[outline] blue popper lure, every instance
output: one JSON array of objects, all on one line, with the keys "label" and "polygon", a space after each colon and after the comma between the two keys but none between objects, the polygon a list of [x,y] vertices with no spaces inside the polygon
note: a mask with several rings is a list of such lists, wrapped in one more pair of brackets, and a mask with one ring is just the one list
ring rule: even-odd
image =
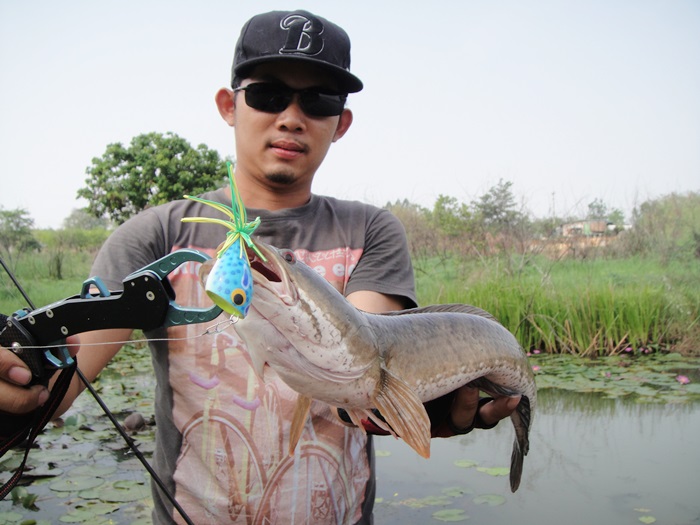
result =
[{"label": "blue popper lure", "polygon": [[197,197],[185,195],[185,198],[208,205],[227,215],[232,220],[198,217],[183,218],[182,222],[195,222],[219,224],[229,229],[225,240],[219,247],[216,261],[206,280],[205,291],[215,304],[227,313],[242,318],[246,316],[253,297],[253,281],[251,269],[245,246],[249,247],[265,262],[265,258],[255,245],[251,236],[260,223],[259,218],[247,223],[247,215],[236,185],[231,162],[227,162],[230,187],[232,198],[232,207],[220,203]]}]

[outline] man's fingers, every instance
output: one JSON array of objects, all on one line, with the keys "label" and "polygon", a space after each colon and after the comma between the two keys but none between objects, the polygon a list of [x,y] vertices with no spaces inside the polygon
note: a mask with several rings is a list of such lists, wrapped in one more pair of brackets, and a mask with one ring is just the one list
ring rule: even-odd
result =
[{"label": "man's fingers", "polygon": [[459,429],[470,427],[477,413],[479,398],[479,389],[468,386],[462,386],[457,392],[451,408],[451,420],[455,427]]},{"label": "man's fingers", "polygon": [[35,385],[30,388],[24,387],[32,380],[32,375],[24,362],[12,352],[0,346],[0,411],[8,413],[19,414],[27,413],[41,406],[48,400],[49,392],[46,387]]},{"label": "man's fingers", "polygon": [[27,384],[31,381],[32,375],[26,364],[16,355],[6,348],[0,347],[0,381],[4,380],[14,384],[22,386]]},{"label": "man's fingers", "polygon": [[507,417],[509,417],[519,404],[521,397],[520,395],[512,397],[505,397],[497,398],[481,407],[480,412],[480,416],[483,422],[487,425],[491,425]]},{"label": "man's fingers", "polygon": [[24,414],[32,411],[43,405],[49,399],[49,392],[46,387],[39,385],[35,385],[29,388],[11,385],[5,382],[0,382],[0,412],[15,414]]}]

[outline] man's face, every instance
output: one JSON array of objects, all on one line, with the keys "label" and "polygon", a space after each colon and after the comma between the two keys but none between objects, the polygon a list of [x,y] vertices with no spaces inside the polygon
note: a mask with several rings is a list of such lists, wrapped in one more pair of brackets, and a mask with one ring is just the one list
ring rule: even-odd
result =
[{"label": "man's face", "polygon": [[[316,117],[307,115],[300,107],[297,93],[287,108],[278,113],[270,113],[251,108],[246,104],[244,91],[239,91],[234,96],[234,121],[237,157],[237,171],[241,176],[249,177],[283,192],[287,189],[293,191],[305,187],[310,187],[314,174],[325,157],[331,143],[343,135],[352,119],[351,113],[347,109],[342,116]],[[258,82],[270,82],[281,83],[293,89],[321,88],[332,89],[336,88],[331,77],[314,66],[280,62],[260,65],[242,82],[241,87]]]}]

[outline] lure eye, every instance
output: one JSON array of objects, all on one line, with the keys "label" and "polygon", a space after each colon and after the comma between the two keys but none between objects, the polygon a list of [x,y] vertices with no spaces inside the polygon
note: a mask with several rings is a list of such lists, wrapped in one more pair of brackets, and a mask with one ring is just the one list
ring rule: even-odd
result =
[{"label": "lure eye", "polygon": [[232,291],[230,296],[233,304],[237,306],[241,306],[246,302],[247,296],[246,292],[242,289],[239,288]]},{"label": "lure eye", "polygon": [[296,258],[294,252],[290,250],[281,250],[280,253],[283,258],[289,263],[291,264],[295,263]]}]

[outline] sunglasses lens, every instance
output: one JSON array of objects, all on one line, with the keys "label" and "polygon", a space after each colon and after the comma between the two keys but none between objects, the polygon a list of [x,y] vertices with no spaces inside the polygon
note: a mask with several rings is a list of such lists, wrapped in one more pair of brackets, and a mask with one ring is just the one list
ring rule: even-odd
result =
[{"label": "sunglasses lens", "polygon": [[342,113],[345,103],[345,97],[339,94],[323,93],[312,89],[297,91],[280,84],[260,82],[250,84],[244,88],[246,104],[252,108],[261,111],[271,113],[279,113],[285,110],[291,102],[295,93],[299,93],[299,103],[302,110],[309,116],[320,117],[336,116]]},{"label": "sunglasses lens", "polygon": [[272,113],[277,113],[281,112],[288,106],[292,99],[293,93],[282,86],[266,83],[255,83],[248,85],[245,89],[245,99],[248,106],[257,110]]},{"label": "sunglasses lens", "polygon": [[325,117],[332,116],[336,116],[341,114],[344,108],[345,99],[340,95],[323,93],[315,91],[303,91],[300,97],[300,104],[304,112],[311,116]]}]

